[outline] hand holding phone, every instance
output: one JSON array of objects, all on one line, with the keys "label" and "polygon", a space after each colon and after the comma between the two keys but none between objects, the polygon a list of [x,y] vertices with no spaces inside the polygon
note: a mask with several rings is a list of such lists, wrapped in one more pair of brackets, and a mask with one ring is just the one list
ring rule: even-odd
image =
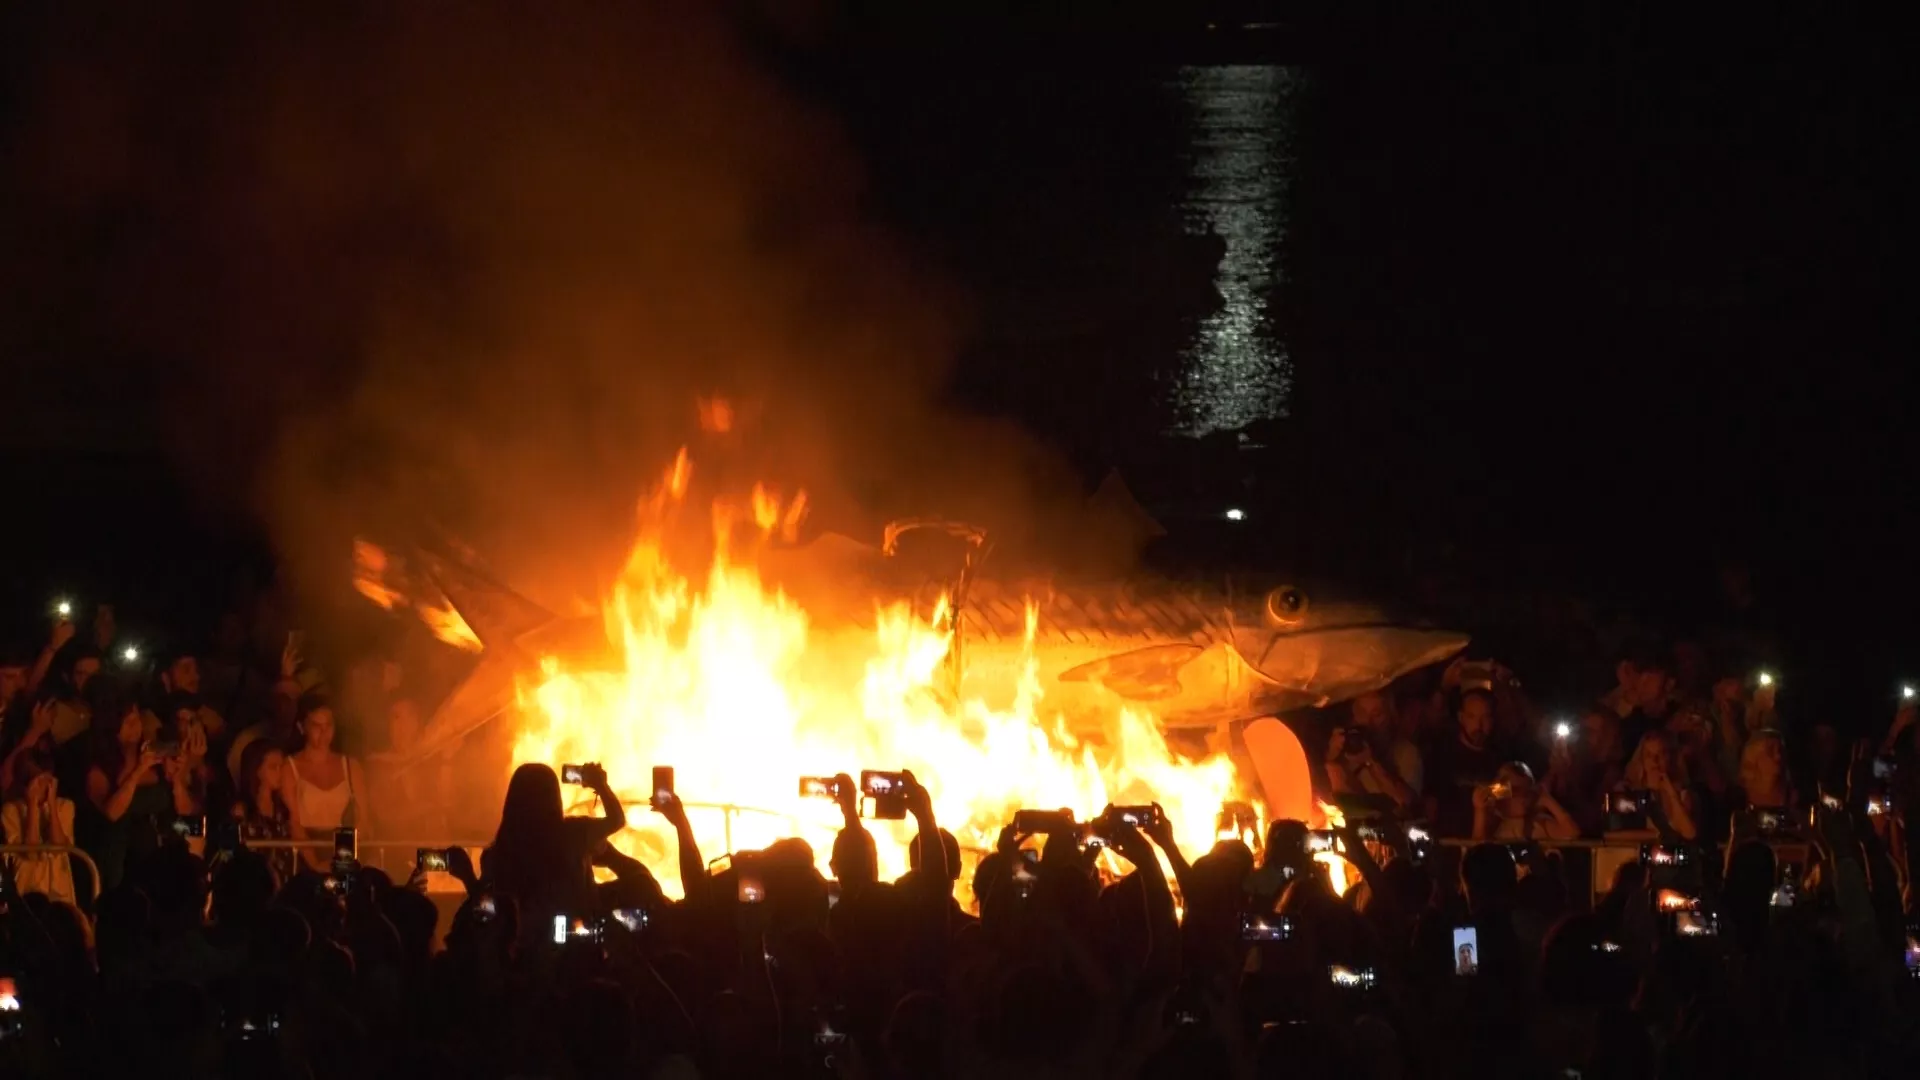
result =
[{"label": "hand holding phone", "polygon": [[675,796],[675,772],[673,766],[655,766],[652,770],[652,794],[650,798],[650,805],[657,808],[672,800]]},{"label": "hand holding phone", "polygon": [[819,799],[834,802],[839,801],[840,791],[837,781],[833,777],[804,776],[799,778],[799,796],[804,799]]},{"label": "hand holding phone", "polygon": [[449,866],[447,849],[419,848],[416,852],[416,867],[419,872],[446,872]]},{"label": "hand holding phone", "polygon": [[870,801],[872,811],[870,816],[878,820],[904,820],[908,813],[908,778],[904,773],[874,770],[862,770],[860,777],[861,792],[865,800]]},{"label": "hand holding phone", "polygon": [[1066,810],[1019,810],[1014,814],[1013,827],[1016,834],[1028,836],[1072,833],[1077,829],[1073,814]]}]

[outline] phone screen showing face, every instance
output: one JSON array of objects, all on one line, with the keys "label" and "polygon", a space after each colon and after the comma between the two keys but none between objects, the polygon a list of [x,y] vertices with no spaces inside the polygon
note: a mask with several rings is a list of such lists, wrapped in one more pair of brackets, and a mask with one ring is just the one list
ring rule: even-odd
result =
[{"label": "phone screen showing face", "polygon": [[1470,926],[1457,926],[1452,928],[1452,944],[1455,974],[1461,976],[1476,975],[1480,964],[1480,955],[1477,936],[1477,928]]}]

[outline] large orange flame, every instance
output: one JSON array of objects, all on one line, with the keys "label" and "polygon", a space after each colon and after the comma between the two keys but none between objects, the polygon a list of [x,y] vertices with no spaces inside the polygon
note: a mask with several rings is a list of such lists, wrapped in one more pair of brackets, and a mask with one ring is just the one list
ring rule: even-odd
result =
[{"label": "large orange flame", "polygon": [[[1224,754],[1190,762],[1170,750],[1152,714],[1114,702],[1098,744],[1075,738],[1063,716],[1049,715],[1031,652],[1035,614],[1029,609],[1029,660],[1021,677],[992,697],[952,701],[942,697],[946,600],[933,612],[879,604],[872,627],[822,627],[782,592],[764,586],[731,523],[753,520],[761,536],[791,536],[805,510],[803,495],[783,501],[761,488],[739,507],[722,502],[714,508],[715,556],[698,586],[670,564],[662,541],[666,511],[687,492],[692,465],[683,450],[654,492],[641,502],[639,536],[604,607],[608,633],[623,659],[617,670],[569,670],[553,657],[523,686],[514,764],[601,761],[629,809],[629,827],[615,843],[647,864],[671,892],[678,893],[671,830],[646,808],[652,766],[672,765],[704,855],[760,847],[785,836],[809,840],[824,872],[839,817],[832,803],[799,796],[799,777],[910,768],[930,790],[939,821],[972,851],[988,850],[1016,808],[1072,808],[1083,820],[1110,804],[1161,802],[1190,856],[1211,846],[1222,801],[1234,798],[1234,769]],[[885,876],[905,872],[909,823],[870,822]]]}]

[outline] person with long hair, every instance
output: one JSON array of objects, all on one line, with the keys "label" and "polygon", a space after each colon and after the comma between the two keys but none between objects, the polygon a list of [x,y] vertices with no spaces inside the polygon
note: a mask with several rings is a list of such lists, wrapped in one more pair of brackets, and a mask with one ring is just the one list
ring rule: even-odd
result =
[{"label": "person with long hair", "polygon": [[[236,787],[236,798],[231,813],[244,840],[290,840],[302,835],[297,809],[283,797],[287,764],[285,751],[265,740],[255,739],[246,749]],[[263,852],[269,865],[283,883],[293,877],[297,868],[293,849],[276,848]]]},{"label": "person with long hair", "polygon": [[602,767],[596,763],[581,766],[581,783],[599,797],[604,817],[568,817],[563,810],[559,778],[550,766],[529,762],[516,768],[509,784],[496,837],[482,857],[482,874],[496,890],[518,898],[523,933],[543,933],[555,914],[587,914],[592,901],[594,879],[590,860],[599,843],[625,827],[626,814]]},{"label": "person with long hair", "polygon": [[[41,749],[15,759],[15,779],[4,805],[0,805],[0,831],[8,845],[71,845],[74,841],[74,803],[59,796],[52,755]],[[15,858],[13,868],[15,887],[21,894],[39,892],[51,899],[75,905],[77,898],[69,857],[62,853],[26,855]]]},{"label": "person with long hair", "polygon": [[[372,822],[367,806],[367,786],[359,762],[334,750],[336,724],[333,710],[325,700],[310,695],[300,701],[296,718],[296,731],[301,743],[286,759],[282,794],[287,805],[295,809],[307,839],[330,839],[336,829],[346,826],[368,831]],[[302,858],[311,869],[325,872],[332,858],[331,849],[302,849]]]},{"label": "person with long hair", "polygon": [[1574,818],[1545,787],[1536,783],[1530,769],[1522,762],[1511,762],[1500,766],[1493,782],[1475,790],[1473,836],[1474,840],[1525,841],[1540,838],[1563,841],[1578,838],[1580,829]]},{"label": "person with long hair", "polygon": [[1672,736],[1661,728],[1649,731],[1642,737],[1626,767],[1625,783],[1628,790],[1642,790],[1649,793],[1672,831],[1684,840],[1697,839],[1698,829],[1694,819],[1694,802],[1687,775],[1685,762]]},{"label": "person with long hair", "polygon": [[1746,807],[1793,810],[1797,802],[1787,773],[1785,743],[1777,731],[1761,730],[1753,733],[1742,750],[1740,761],[1740,782]]},{"label": "person with long hair", "polygon": [[88,812],[81,816],[80,843],[99,867],[102,889],[110,889],[121,881],[127,867],[158,848],[161,824],[176,815],[194,815],[201,811],[184,758],[160,754],[144,740],[143,716],[133,701],[103,701],[92,709],[85,778]]}]

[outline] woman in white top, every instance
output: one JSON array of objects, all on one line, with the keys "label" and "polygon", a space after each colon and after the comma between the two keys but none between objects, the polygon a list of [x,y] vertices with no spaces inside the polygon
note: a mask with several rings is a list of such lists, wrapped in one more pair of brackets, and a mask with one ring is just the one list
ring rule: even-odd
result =
[{"label": "woman in white top", "polygon": [[[299,750],[287,758],[283,796],[309,839],[331,839],[336,828],[351,826],[365,832],[371,825],[363,773],[359,762],[332,750],[336,725],[331,708],[323,701],[311,698],[302,701],[295,728],[301,741]],[[329,869],[333,853],[331,848],[319,849],[301,849],[302,857],[309,867],[322,873]]]},{"label": "woman in white top", "polygon": [[[16,759],[16,789],[0,809],[0,834],[8,845],[73,845],[75,804],[60,796],[51,757],[41,752],[33,752]],[[39,892],[56,901],[77,905],[77,895],[67,854],[12,855],[15,890],[22,894]]]}]

